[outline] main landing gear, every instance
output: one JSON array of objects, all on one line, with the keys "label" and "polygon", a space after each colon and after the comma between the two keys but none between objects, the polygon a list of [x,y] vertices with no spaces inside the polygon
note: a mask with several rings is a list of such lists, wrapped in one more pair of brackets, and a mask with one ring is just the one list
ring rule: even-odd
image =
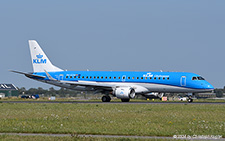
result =
[{"label": "main landing gear", "polygon": [[131,100],[129,99],[121,99],[122,102],[129,102]]},{"label": "main landing gear", "polygon": [[[111,101],[111,97],[107,95],[104,95],[102,98],[102,102],[110,102]],[[129,99],[121,99],[122,102],[129,102],[131,100]]]},{"label": "main landing gear", "polygon": [[111,97],[107,95],[106,95],[102,97],[102,102],[110,102],[111,101]]}]

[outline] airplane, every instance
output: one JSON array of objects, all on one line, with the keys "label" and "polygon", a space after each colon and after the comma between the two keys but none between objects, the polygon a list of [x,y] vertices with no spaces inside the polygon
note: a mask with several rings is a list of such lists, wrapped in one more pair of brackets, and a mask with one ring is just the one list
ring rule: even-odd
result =
[{"label": "airplane", "polygon": [[[39,81],[57,86],[69,89],[81,91],[91,91],[94,93],[99,93],[103,94],[102,98],[102,102],[110,102],[112,96],[119,98],[123,102],[128,102],[132,99],[137,95],[149,95],[150,92],[160,97],[164,93],[191,93],[208,92],[214,90],[214,87],[201,76],[193,73],[185,72],[169,72],[133,71],[66,71],[60,68],[53,65],[39,45],[36,40],[28,40],[29,44],[30,52],[32,60],[33,68],[33,72],[29,73],[11,70],[13,72],[25,75],[27,77]],[[187,102],[192,102],[193,100],[190,96]]]}]

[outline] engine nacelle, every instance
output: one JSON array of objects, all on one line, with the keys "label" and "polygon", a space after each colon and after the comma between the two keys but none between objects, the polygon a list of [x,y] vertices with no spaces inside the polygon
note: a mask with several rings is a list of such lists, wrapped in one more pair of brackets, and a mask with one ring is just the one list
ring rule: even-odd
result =
[{"label": "engine nacelle", "polygon": [[123,99],[133,99],[135,96],[135,90],[133,88],[129,87],[118,87],[120,88],[116,88],[114,91],[114,95],[118,98]]}]

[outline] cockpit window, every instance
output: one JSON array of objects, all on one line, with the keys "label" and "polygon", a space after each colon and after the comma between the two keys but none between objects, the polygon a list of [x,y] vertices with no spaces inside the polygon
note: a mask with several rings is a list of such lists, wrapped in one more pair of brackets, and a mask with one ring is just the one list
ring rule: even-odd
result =
[{"label": "cockpit window", "polygon": [[192,80],[197,80],[197,77],[192,77]]},{"label": "cockpit window", "polygon": [[199,80],[205,80],[203,77],[199,76],[198,79]]},{"label": "cockpit window", "polygon": [[192,80],[205,80],[203,77],[199,76],[198,77],[196,76],[197,77],[192,77]]}]

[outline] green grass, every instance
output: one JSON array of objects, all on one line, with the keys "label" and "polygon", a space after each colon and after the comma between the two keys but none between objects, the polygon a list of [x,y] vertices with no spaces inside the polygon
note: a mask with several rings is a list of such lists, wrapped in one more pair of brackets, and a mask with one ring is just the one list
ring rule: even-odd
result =
[{"label": "green grass", "polygon": [[22,103],[18,104],[12,103],[0,103],[0,132],[36,133],[57,133],[80,134],[100,134],[123,135],[135,135],[158,136],[189,135],[220,135],[225,136],[225,105],[183,104],[169,104],[164,105],[156,104],[151,105],[147,104],[48,104]]}]

